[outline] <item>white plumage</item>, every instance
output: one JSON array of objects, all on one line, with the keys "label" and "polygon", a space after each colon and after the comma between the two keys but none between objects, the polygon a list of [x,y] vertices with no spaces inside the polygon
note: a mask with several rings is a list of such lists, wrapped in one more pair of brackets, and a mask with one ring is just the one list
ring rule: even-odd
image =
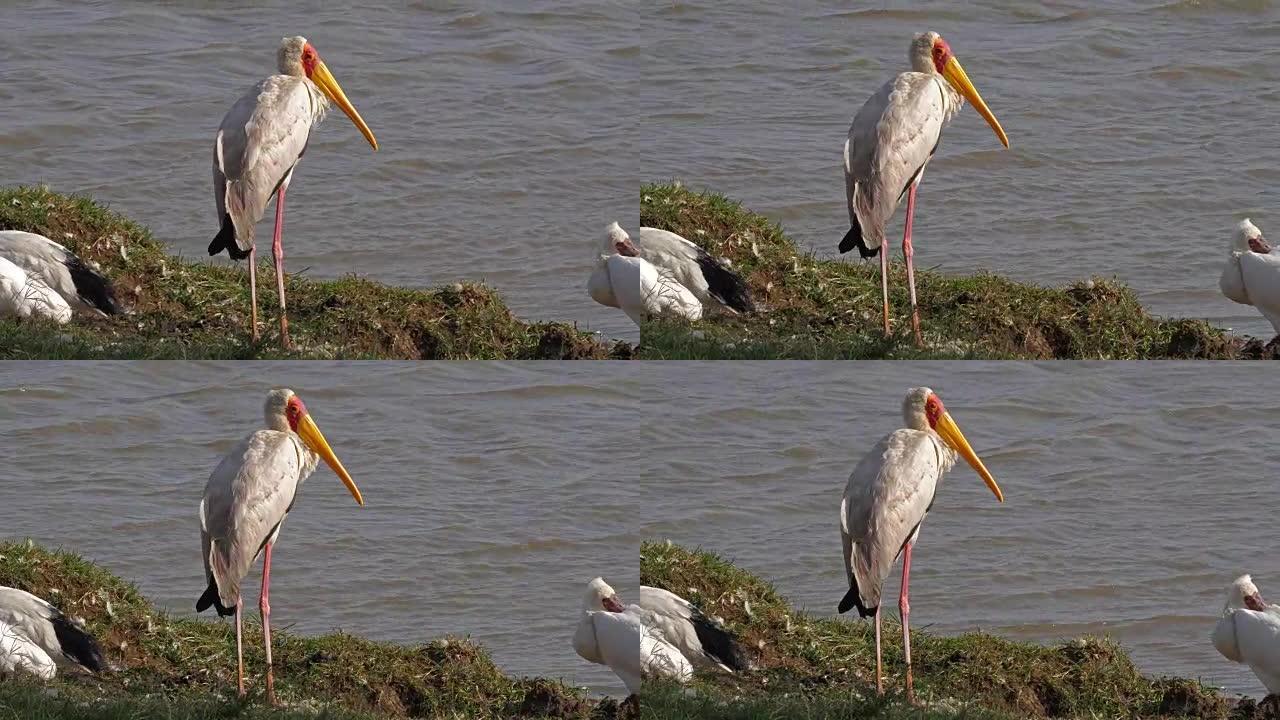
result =
[{"label": "white plumage", "polygon": [[880,611],[882,587],[899,555],[904,557],[902,586],[899,600],[907,668],[906,688],[909,697],[912,693],[908,624],[909,604],[909,574],[911,550],[924,519],[933,504],[940,479],[953,466],[957,456],[963,457],[982,478],[998,500],[1004,501],[1000,489],[944,407],[937,395],[926,386],[909,390],[901,406],[906,427],[886,435],[859,461],[849,478],[841,500],[840,525],[845,569],[849,588],[837,609],[842,613],[856,607],[862,617],[874,615],[876,627],[877,688],[882,690],[880,656]]},{"label": "white plumage", "polygon": [[45,680],[51,680],[56,674],[56,664],[44,650],[11,625],[0,620],[0,677],[9,674],[29,673]]},{"label": "white plumage", "polygon": [[643,622],[644,612],[637,604],[624,607],[613,589],[601,578],[595,578],[588,585],[573,643],[576,653],[590,662],[608,666],[622,681],[632,695],[639,694],[643,677],[664,677],[684,682],[693,676],[693,667],[680,651],[662,638]]},{"label": "white plumage", "polygon": [[54,677],[58,668],[99,672],[108,668],[95,638],[51,604],[28,592],[14,588],[0,586],[0,674],[26,672],[47,680]]},{"label": "white plumage", "polygon": [[208,586],[196,604],[197,613],[214,606],[219,615],[235,615],[239,664],[240,694],[244,694],[241,636],[241,582],[259,555],[265,555],[260,609],[262,613],[267,665],[267,694],[275,701],[272,687],[268,588],[270,575],[271,551],[286,517],[296,501],[300,487],[322,458],[334,471],[358,503],[364,505],[359,490],[318,429],[301,400],[290,389],[271,390],[264,405],[265,428],[251,433],[223,458],[208,479],[199,507],[202,558]]},{"label": "white plumage", "polygon": [[72,309],[65,300],[39,277],[29,273],[4,257],[0,257],[0,316],[10,316],[22,318],[43,318],[62,324],[69,322],[72,316]]},{"label": "white plumage", "polygon": [[[12,230],[0,232],[0,258],[23,270],[26,274],[56,292],[73,311],[88,315],[104,316],[123,313],[124,309],[117,300],[112,284],[101,272],[84,261],[65,247],[39,234]],[[8,269],[6,275],[13,274]]]},{"label": "white plumage", "polygon": [[1227,659],[1248,665],[1270,694],[1280,693],[1280,606],[1265,603],[1249,575],[1243,575],[1235,580],[1228,589],[1228,597],[1220,620],[1212,632],[1211,639],[1216,649]]},{"label": "white plumage", "polygon": [[631,245],[637,255],[661,270],[666,270],[678,282],[689,289],[703,305],[722,306],[732,312],[751,312],[755,309],[747,283],[724,259],[713,257],[702,248],[678,234],[666,230],[642,226]]},{"label": "white plumage", "polygon": [[693,291],[681,284],[671,272],[658,267],[643,258],[623,253],[629,242],[629,237],[615,221],[609,228],[604,251],[599,255],[593,272],[588,281],[588,291],[593,300],[607,306],[620,308],[639,326],[650,316],[671,316],[697,320],[703,316],[703,305]]},{"label": "white plumage", "polygon": [[750,661],[735,637],[687,600],[665,589],[641,585],[639,601],[645,625],[652,628],[653,636],[674,647],[696,667],[717,669],[729,672],[749,670]]},{"label": "white plumage", "polygon": [[1220,288],[1224,296],[1237,303],[1254,306],[1272,325],[1276,333],[1280,334],[1280,256],[1275,255],[1259,229],[1248,219],[1244,219],[1238,225],[1232,239],[1228,255],[1220,277]]}]

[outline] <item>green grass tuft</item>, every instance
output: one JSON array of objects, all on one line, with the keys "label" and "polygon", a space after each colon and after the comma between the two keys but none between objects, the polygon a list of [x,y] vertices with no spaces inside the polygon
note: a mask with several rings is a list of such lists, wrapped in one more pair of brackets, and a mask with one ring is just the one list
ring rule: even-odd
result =
[{"label": "green grass tuft", "polygon": [[115,285],[119,298],[136,309],[132,316],[106,319],[78,318],[68,325],[0,318],[0,359],[158,358],[233,359],[259,358],[454,359],[572,359],[630,357],[632,348],[624,343],[607,344],[565,323],[527,323],[514,316],[494,290],[480,284],[460,283],[427,290],[398,289],[353,276],[323,281],[292,275],[287,277],[290,334],[296,350],[284,353],[279,344],[274,273],[269,263],[259,263],[260,343],[251,342],[249,288],[245,268],[195,262],[169,254],[147,228],[85,197],[63,195],[43,187],[0,188],[0,230],[21,230],[43,234],[99,266]]},{"label": "green grass tuft", "polygon": [[244,644],[250,696],[245,703],[236,699],[235,639],[233,622],[177,618],[159,611],[132,585],[72,553],[45,550],[29,543],[0,543],[0,584],[26,590],[46,599],[71,616],[82,618],[120,671],[89,677],[63,672],[48,686],[0,682],[0,718],[128,718],[137,720],[215,718],[320,718],[349,719],[418,717],[493,720],[510,718],[599,719],[616,717],[619,706],[612,700],[592,700],[558,682],[541,678],[507,678],[481,647],[465,639],[447,638],[412,647],[376,642],[341,632],[309,638],[281,630],[272,631],[276,692],[290,714],[270,714],[264,707],[260,678],[264,662],[260,624],[246,619]]},{"label": "green grass tuft", "polygon": [[820,617],[795,610],[773,586],[716,555],[667,543],[645,542],[641,549],[641,582],[682,594],[709,615],[718,617],[754,651],[756,668],[746,674],[700,673],[688,690],[662,683],[646,684],[642,704],[642,718],[757,720],[780,718],[987,718],[1005,720],[1032,718],[1261,718],[1251,700],[1235,703],[1196,681],[1176,678],[1150,679],[1139,672],[1122,648],[1108,639],[1084,637],[1052,647],[1011,641],[980,632],[946,638],[912,630],[913,671],[920,708],[908,707],[902,699],[903,671],[900,624],[884,616],[885,698],[875,692],[874,628],[872,622]]},{"label": "green grass tuft", "polygon": [[674,231],[717,256],[728,258],[744,276],[765,311],[750,315],[716,314],[694,323],[662,319],[651,321],[642,330],[642,356],[657,359],[889,358],[1068,359],[1138,359],[1171,358],[1225,359],[1277,357],[1280,347],[1264,345],[1260,340],[1229,334],[1201,320],[1157,318],[1142,308],[1134,292],[1114,279],[1096,278],[1065,287],[1051,288],[1015,282],[987,272],[965,277],[918,269],[916,285],[926,348],[917,348],[911,335],[909,298],[903,263],[897,258],[890,264],[890,301],[894,335],[884,338],[878,263],[820,259],[798,248],[778,224],[717,193],[692,191],[676,182],[641,186],[641,225]]}]

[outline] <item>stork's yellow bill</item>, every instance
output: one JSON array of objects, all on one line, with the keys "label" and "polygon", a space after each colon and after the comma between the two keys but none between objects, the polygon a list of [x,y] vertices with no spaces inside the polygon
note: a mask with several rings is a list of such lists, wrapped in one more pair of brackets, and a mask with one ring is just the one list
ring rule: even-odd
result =
[{"label": "stork's yellow bill", "polygon": [[323,459],[328,466],[335,472],[359,505],[364,504],[361,492],[350,475],[342,464],[309,414],[303,413],[297,423],[296,433],[309,448]]},{"label": "stork's yellow bill", "polygon": [[971,446],[957,425],[948,412],[944,410],[938,417],[934,423],[934,431],[971,466],[979,475],[996,497],[999,502],[1003,502],[1003,494],[995,480]]}]

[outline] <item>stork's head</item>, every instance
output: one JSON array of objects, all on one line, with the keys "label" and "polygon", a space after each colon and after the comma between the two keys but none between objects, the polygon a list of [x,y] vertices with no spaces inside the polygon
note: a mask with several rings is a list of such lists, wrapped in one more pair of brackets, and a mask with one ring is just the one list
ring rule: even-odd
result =
[{"label": "stork's head", "polygon": [[365,137],[374,150],[378,150],[378,144],[373,134],[358,112],[351,103],[313,46],[303,36],[283,37],[278,53],[278,69],[281,74],[307,78],[319,88],[328,98],[342,109]]},{"label": "stork's head", "polygon": [[1253,252],[1261,254],[1269,254],[1272,248],[1265,239],[1260,229],[1250,221],[1247,217],[1239,223],[1232,241],[1231,250],[1239,252]]},{"label": "stork's head", "polygon": [[918,387],[910,390],[904,400],[903,407],[904,419],[908,428],[936,433],[945,443],[965,460],[983,480],[999,501],[1003,503],[1003,494],[994,478],[977,455],[946,409],[938,396],[929,387]]},{"label": "stork's head", "polygon": [[1008,138],[1001,126],[969,78],[948,44],[938,33],[931,31],[914,36],[909,52],[913,71],[929,74],[939,74],[962,96],[970,102],[991,127],[1004,147],[1009,148]]},{"label": "stork's head", "polygon": [[267,428],[275,430],[292,432],[302,441],[304,445],[326,462],[344,484],[358,504],[364,504],[361,492],[332,449],[314,421],[300,398],[291,389],[282,388],[269,391],[264,410]]},{"label": "stork's head", "polygon": [[1251,610],[1262,611],[1266,609],[1266,604],[1261,595],[1259,590],[1253,582],[1250,575],[1246,574],[1237,578],[1228,588],[1228,597],[1224,611],[1246,608]]},{"label": "stork's head", "polygon": [[595,577],[589,584],[583,603],[583,610],[594,611],[623,612],[624,608],[615,591],[600,577]]},{"label": "stork's head", "polygon": [[638,250],[625,230],[615,221],[608,226],[602,254],[607,255],[615,254],[634,257],[639,255]]}]

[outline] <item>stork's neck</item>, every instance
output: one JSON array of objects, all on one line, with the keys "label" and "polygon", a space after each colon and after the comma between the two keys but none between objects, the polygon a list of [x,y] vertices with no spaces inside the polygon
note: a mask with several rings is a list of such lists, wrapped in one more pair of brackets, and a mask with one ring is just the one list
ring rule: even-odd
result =
[{"label": "stork's neck", "polygon": [[937,450],[939,462],[939,470],[943,473],[948,472],[954,465],[958,457],[958,453],[947,444],[936,431],[930,429],[929,433]]},{"label": "stork's neck", "polygon": [[318,123],[324,119],[326,113],[330,106],[330,100],[318,86],[308,78],[304,77],[301,78],[308,92],[311,102],[311,107],[313,123]]},{"label": "stork's neck", "polygon": [[941,75],[934,71],[933,76],[936,82],[940,87],[943,95],[945,107],[943,119],[944,123],[950,121],[962,108],[965,102],[964,97]]}]

